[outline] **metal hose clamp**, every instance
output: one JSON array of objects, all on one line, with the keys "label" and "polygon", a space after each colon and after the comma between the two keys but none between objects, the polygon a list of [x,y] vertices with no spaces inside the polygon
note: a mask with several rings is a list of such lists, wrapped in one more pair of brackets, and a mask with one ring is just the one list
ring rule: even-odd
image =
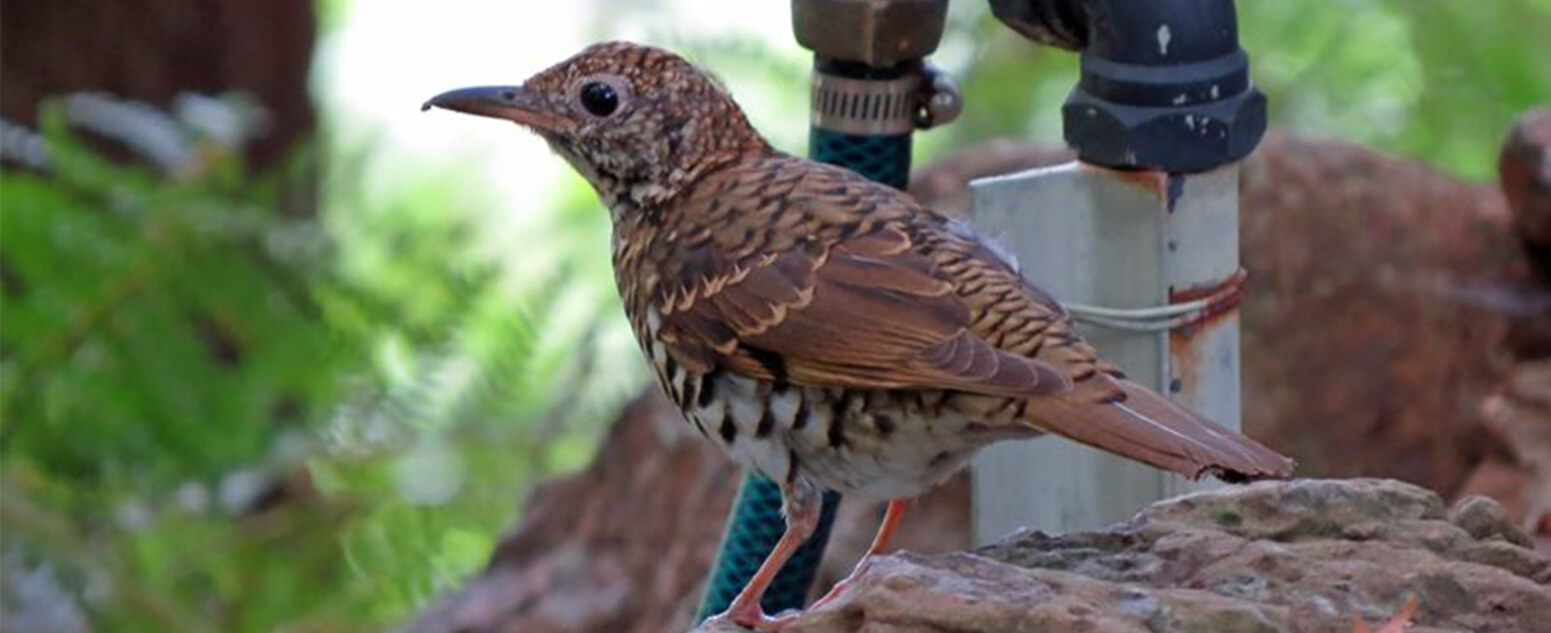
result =
[{"label": "metal hose clamp", "polygon": [[962,98],[956,85],[946,75],[923,63],[919,72],[908,72],[896,78],[882,79],[859,79],[818,71],[813,72],[811,98],[812,123],[815,128],[855,135],[895,135],[944,124],[956,118],[962,107]]}]

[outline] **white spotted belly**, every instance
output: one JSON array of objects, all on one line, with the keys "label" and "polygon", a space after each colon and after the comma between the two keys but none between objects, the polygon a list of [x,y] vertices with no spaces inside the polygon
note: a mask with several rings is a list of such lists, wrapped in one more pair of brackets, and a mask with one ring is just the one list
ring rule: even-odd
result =
[{"label": "white spotted belly", "polygon": [[[1009,433],[996,433],[963,417],[942,393],[870,391],[793,387],[781,388],[739,376],[720,373],[707,378],[698,390],[691,388],[682,404],[689,420],[739,464],[781,483],[797,477],[846,495],[879,500],[914,497],[938,485],[964,466],[977,449]],[[711,395],[706,396],[705,385],[710,385]]]},{"label": "white spotted belly", "polygon": [[1036,435],[1034,428],[1006,419],[994,424],[981,420],[1003,400],[941,391],[863,390],[776,385],[720,370],[701,376],[672,361],[655,337],[661,317],[648,309],[642,345],[662,385],[700,434],[721,446],[734,461],[779,483],[799,478],[823,488],[866,499],[881,500],[914,497],[938,485],[963,467],[978,449],[998,439]]}]

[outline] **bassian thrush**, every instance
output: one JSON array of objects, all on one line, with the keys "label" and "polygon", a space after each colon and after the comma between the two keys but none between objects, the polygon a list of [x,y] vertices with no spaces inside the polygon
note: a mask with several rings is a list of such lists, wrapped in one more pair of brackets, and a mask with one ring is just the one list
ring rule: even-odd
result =
[{"label": "bassian thrush", "polygon": [[774,551],[721,618],[763,630],[777,629],[790,619],[765,616],[758,605],[763,591],[789,556],[815,529],[821,490],[891,501],[869,556],[885,546],[908,500],[961,469],[976,450],[994,441],[1052,433],[1194,478],[1210,473],[1227,480],[1287,477],[1292,462],[1250,439],[1221,428],[1123,376],[1075,333],[1070,317],[1054,299],[1022,278],[1015,263],[964,223],[926,208],[909,195],[842,169],[781,153],[752,128],[739,106],[711,76],[669,51],[628,43],[596,44],[516,86],[476,87],[443,92],[424,105],[513,121],[536,133],[588,180],[611,212],[613,264],[625,311],[659,381],[695,429],[740,463],[780,483],[788,526]]}]

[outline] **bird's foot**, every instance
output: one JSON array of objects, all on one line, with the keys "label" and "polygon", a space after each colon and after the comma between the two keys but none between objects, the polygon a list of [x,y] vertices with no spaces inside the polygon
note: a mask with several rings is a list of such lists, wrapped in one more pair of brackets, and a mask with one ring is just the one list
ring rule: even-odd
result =
[{"label": "bird's foot", "polygon": [[756,605],[748,609],[741,609],[733,608],[709,619],[702,628],[707,631],[717,631],[729,624],[746,629],[766,633],[777,633],[793,622],[802,611],[786,611],[777,616],[768,616]]},{"label": "bird's foot", "polygon": [[828,591],[809,606],[809,610],[819,609],[827,605],[833,601],[846,591],[854,582],[854,576],[850,576],[838,582]]},{"label": "bird's foot", "polygon": [[873,555],[870,551],[859,561],[848,575],[836,583],[824,594],[809,606],[808,610],[814,610],[824,607],[835,600],[852,586],[858,582],[860,577],[870,568]]}]

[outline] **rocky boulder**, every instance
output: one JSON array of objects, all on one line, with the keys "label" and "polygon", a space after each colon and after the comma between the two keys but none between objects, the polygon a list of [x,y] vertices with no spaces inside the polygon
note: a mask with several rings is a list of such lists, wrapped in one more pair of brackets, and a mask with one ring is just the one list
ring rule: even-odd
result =
[{"label": "rocky boulder", "polygon": [[1268,481],[1161,501],[1125,523],[1104,530],[1057,536],[1028,531],[972,552],[934,555],[900,554],[879,558],[858,584],[834,603],[800,617],[789,633],[992,631],[1127,633],[1201,632],[1228,633],[1303,633],[1353,631],[1357,622],[1382,623],[1415,598],[1414,632],[1544,632],[1551,621],[1551,561],[1529,548],[1529,539],[1496,503],[1481,497],[1466,498],[1449,510],[1435,493],[1390,479]]}]

